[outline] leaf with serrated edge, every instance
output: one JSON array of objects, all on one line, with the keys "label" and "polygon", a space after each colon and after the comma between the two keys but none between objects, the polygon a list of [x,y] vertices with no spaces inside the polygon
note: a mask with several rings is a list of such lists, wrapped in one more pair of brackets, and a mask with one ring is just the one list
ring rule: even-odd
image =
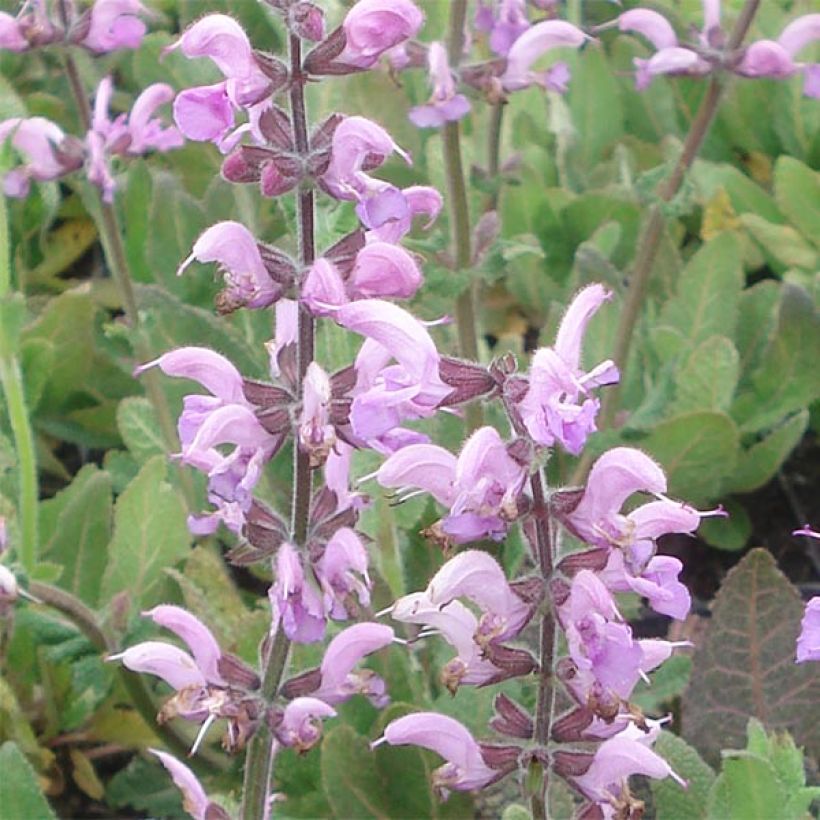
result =
[{"label": "leaf with serrated edge", "polygon": [[677,329],[692,344],[697,344],[714,335],[724,335],[732,339],[737,320],[739,300],[743,284],[740,249],[736,239],[730,233],[723,233],[703,246],[689,261],[679,279],[676,295],[664,305],[658,324]]},{"label": "leaf with serrated edge", "polygon": [[751,551],[729,573],[715,599],[707,631],[693,658],[693,674],[682,703],[683,736],[700,750],[708,761],[717,761],[721,748],[745,746],[746,725],[749,717],[757,717],[768,729],[789,730],[797,741],[815,755],[820,747],[820,721],[807,719],[820,703],[820,677],[810,664],[794,664],[795,645],[804,608],[798,593],[778,569],[770,553],[759,548]]},{"label": "leaf with serrated edge", "polygon": [[720,487],[721,479],[732,471],[736,462],[738,450],[738,432],[733,422],[726,414],[713,412],[701,412],[678,415],[657,425],[646,439],[640,441],[640,446],[651,454],[663,465],[668,478],[669,494],[686,500],[692,503],[701,503],[715,497]]},{"label": "leaf with serrated edge", "polygon": [[715,773],[702,759],[696,750],[679,737],[668,731],[662,731],[654,746],[654,750],[666,760],[675,772],[687,782],[687,788],[683,789],[679,784],[670,778],[650,781],[658,817],[664,820],[693,820],[706,817],[707,802],[710,790],[715,779]]},{"label": "leaf with serrated edge", "polygon": [[17,818],[28,820],[55,820],[56,817],[42,793],[38,784],[36,774],[15,743],[9,741],[0,746],[0,811],[0,816],[10,819]]},{"label": "leaf with serrated edge", "polygon": [[774,770],[769,762],[755,755],[745,752],[735,752],[732,757],[726,757],[723,762],[723,770],[715,782],[710,797],[707,817],[711,820],[771,820],[775,818],[782,820],[797,820],[797,818],[786,818],[782,813],[788,796],[777,778]]},{"label": "leaf with serrated edge", "polygon": [[165,480],[167,468],[164,457],[156,456],[147,462],[118,499],[115,508],[114,534],[108,552],[110,562],[104,578],[102,599],[109,599],[118,592],[125,591],[129,593],[133,608],[147,606],[165,576],[164,570],[187,554],[190,542],[184,505],[173,487]]},{"label": "leaf with serrated edge", "polygon": [[101,581],[106,568],[108,557],[105,549],[111,537],[112,517],[112,484],[110,476],[93,465],[86,465],[75,480],[80,486],[60,511],[55,523],[54,531],[43,552],[45,557],[62,565],[64,569],[58,584],[93,608],[97,606]]}]

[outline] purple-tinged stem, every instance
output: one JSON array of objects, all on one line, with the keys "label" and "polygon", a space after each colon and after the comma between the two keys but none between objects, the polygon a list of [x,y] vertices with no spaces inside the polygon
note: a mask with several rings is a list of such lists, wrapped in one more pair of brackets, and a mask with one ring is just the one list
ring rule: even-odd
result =
[{"label": "purple-tinged stem", "polygon": [[[250,744],[246,761],[241,816],[243,820],[264,820],[273,776],[273,746],[267,726],[260,726]],[[307,156],[309,148],[304,88],[307,79],[302,70],[301,42],[298,36],[291,34],[289,39],[291,71],[290,103],[295,147],[298,155]],[[297,546],[304,546],[308,529],[312,483],[309,456],[298,447],[294,445],[294,484],[291,526],[293,540]],[[306,268],[315,258],[314,214],[314,192],[312,187],[298,190],[296,202],[298,230],[299,259]],[[262,684],[261,695],[265,702],[272,700],[278,690],[288,659],[290,641],[280,628],[275,635],[268,655]],[[304,307],[300,306],[298,321],[297,359],[298,364],[297,393],[301,395],[301,384],[308,367],[314,356],[314,319]]]},{"label": "purple-tinged stem", "polygon": [[[454,262],[456,271],[468,271],[470,267],[471,251],[470,220],[460,140],[460,124],[456,122],[446,122],[443,128],[444,157],[454,250]],[[478,346],[475,303],[476,297],[476,281],[471,281],[466,289],[457,299],[455,309],[456,325],[460,357],[470,361],[478,361]],[[467,4],[466,0],[451,0],[450,25],[448,43],[448,57],[453,68],[457,68],[463,52]],[[466,407],[465,413],[468,431],[477,429],[483,423],[483,412],[480,403],[474,402]]]},{"label": "purple-tinged stem", "polygon": [[[638,244],[638,255],[635,261],[621,315],[616,337],[613,359],[621,370],[622,381],[638,316],[640,312],[665,226],[663,205],[672,200],[679,190],[686,174],[691,167],[701,148],[718,111],[725,84],[717,74],[710,79],[707,89],[683,146],[681,154],[671,174],[658,191],[659,201],[652,206]],[[732,52],[738,49],[746,36],[761,0],[747,0],[729,37],[726,50]],[[603,428],[611,426],[618,407],[619,389],[614,385],[604,396],[599,424]],[[580,483],[586,475],[592,460],[586,457],[580,462],[572,483]]]},{"label": "purple-tinged stem", "polygon": [[[539,651],[540,667],[535,715],[534,742],[542,749],[546,749],[550,737],[553,696],[553,672],[555,648],[555,621],[550,600],[545,599],[539,629]],[[530,478],[533,506],[532,513],[535,523],[537,561],[547,590],[553,572],[553,555],[550,520],[545,495],[542,471],[538,469]],[[549,770],[537,764],[543,773],[540,784],[537,784],[531,795],[531,809],[534,820],[542,820],[547,817],[546,797],[549,774]]]}]

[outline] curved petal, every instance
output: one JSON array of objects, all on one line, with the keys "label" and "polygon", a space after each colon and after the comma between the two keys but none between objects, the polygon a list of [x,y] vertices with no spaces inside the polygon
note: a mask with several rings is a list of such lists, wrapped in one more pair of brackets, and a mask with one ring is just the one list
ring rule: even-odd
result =
[{"label": "curved petal", "polygon": [[227,93],[227,87],[225,81],[210,86],[196,87],[183,90],[177,96],[173,105],[173,114],[175,123],[184,136],[195,141],[219,142],[234,126],[234,110]]},{"label": "curved petal", "polygon": [[808,44],[820,39],[820,13],[801,16],[795,19],[784,28],[777,41],[788,54],[793,57]]},{"label": "curved petal", "polygon": [[349,281],[356,297],[361,298],[385,297],[402,298],[411,298],[422,284],[423,279],[421,271],[414,257],[400,246],[385,242],[376,241],[367,244],[357,255]]},{"label": "curved petal", "polygon": [[160,605],[142,613],[144,617],[149,617],[157,624],[173,632],[187,644],[199,668],[209,682],[224,686],[225,682],[218,670],[218,663],[222,655],[219,645],[211,631],[197,618],[191,613],[180,607],[172,605]]},{"label": "curved petal", "polygon": [[574,370],[579,369],[582,341],[589,322],[600,307],[612,297],[612,292],[607,290],[603,285],[593,284],[581,290],[571,302],[559,326],[553,348],[558,355]]},{"label": "curved petal", "polygon": [[454,497],[453,482],[455,475],[457,460],[453,454],[440,446],[424,444],[417,444],[404,447],[389,457],[382,465],[375,476],[380,486],[392,488],[402,488],[413,487],[427,491],[438,501],[446,506],[450,506]]},{"label": "curved petal", "polygon": [[192,657],[186,652],[171,644],[157,641],[148,641],[137,644],[118,655],[112,656],[111,660],[119,659],[131,671],[151,674],[161,678],[177,691],[189,687],[205,686],[208,682]]},{"label": "curved petal", "polygon": [[315,696],[322,698],[325,691],[329,697],[333,697],[333,692],[342,685],[357,663],[366,656],[390,644],[395,636],[393,629],[382,624],[368,622],[356,624],[343,630],[329,643],[321,664],[321,686]]},{"label": "curved petal", "polygon": [[168,753],[154,749],[147,750],[156,756],[171,776],[174,783],[183,795],[183,809],[195,820],[206,820],[208,810],[210,802],[202,786],[190,768]]},{"label": "curved petal", "polygon": [[621,14],[618,18],[618,26],[621,31],[628,32],[635,32],[643,36],[650,41],[656,50],[678,46],[678,41],[673,28],[666,18],[658,12],[642,8],[636,8]]},{"label": "curved petal", "polygon": [[507,68],[501,80],[507,90],[517,90],[525,87],[533,81],[529,68],[542,54],[556,47],[579,47],[590,38],[579,29],[568,22],[557,20],[547,20],[533,26],[523,33],[513,44],[507,56]]}]

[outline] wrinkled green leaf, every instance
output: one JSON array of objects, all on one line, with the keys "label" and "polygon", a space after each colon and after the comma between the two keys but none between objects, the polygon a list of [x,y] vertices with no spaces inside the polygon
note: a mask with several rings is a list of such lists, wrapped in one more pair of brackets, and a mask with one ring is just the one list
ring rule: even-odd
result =
[{"label": "wrinkled green leaf", "polygon": [[128,591],[133,609],[150,604],[164,575],[164,570],[186,555],[190,542],[184,505],[174,489],[166,480],[167,466],[163,456],[155,456],[144,465],[135,479],[117,500],[114,513],[114,534],[108,549],[109,563],[103,582],[103,598],[109,599],[119,592]]},{"label": "wrinkled green leaf", "polygon": [[753,549],[730,571],[715,599],[706,633],[699,643],[693,659],[693,675],[682,704],[683,736],[700,750],[708,761],[717,761],[722,747],[743,745],[748,718],[756,717],[771,729],[787,729],[814,755],[820,747],[820,722],[806,719],[820,702],[820,678],[810,664],[794,664],[795,648],[803,607],[798,593],[778,569],[770,553],[763,549]]},{"label": "wrinkled green leaf", "polygon": [[702,759],[695,749],[670,731],[662,731],[654,745],[654,751],[661,755],[678,775],[688,782],[687,788],[683,789],[680,785],[670,778],[650,781],[658,819],[666,820],[695,820],[707,817],[707,803],[710,790],[715,779],[715,773]]},{"label": "wrinkled green leaf", "polygon": [[733,397],[739,374],[739,359],[737,351],[731,341],[724,336],[712,336],[700,343],[687,358],[678,372],[675,408],[676,414],[699,410],[727,410]]},{"label": "wrinkled green leaf", "polygon": [[117,424],[121,437],[131,453],[139,463],[143,463],[153,456],[163,454],[166,450],[156,413],[150,401],[143,397],[129,397],[121,401],[117,409]]},{"label": "wrinkled green leaf", "polygon": [[780,208],[808,240],[820,246],[820,210],[817,205],[820,201],[820,177],[817,172],[795,158],[788,156],[780,156],[775,164],[774,175],[775,197]]}]

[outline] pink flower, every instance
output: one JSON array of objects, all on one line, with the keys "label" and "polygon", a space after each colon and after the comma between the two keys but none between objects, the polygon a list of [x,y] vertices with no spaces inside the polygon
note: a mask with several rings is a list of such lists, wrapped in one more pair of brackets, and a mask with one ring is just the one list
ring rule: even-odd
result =
[{"label": "pink flower", "polygon": [[342,527],[336,531],[327,543],[320,559],[315,562],[315,572],[324,593],[324,607],[329,616],[337,620],[343,620],[350,617],[347,610],[349,596],[355,595],[362,607],[370,606],[370,590],[372,583],[368,575],[368,555],[364,545],[354,530],[348,527]]},{"label": "pink flower", "polygon": [[491,49],[497,54],[507,56],[516,40],[531,27],[527,17],[525,0],[500,0],[495,16],[489,16],[484,22],[489,25],[490,38],[489,40]]},{"label": "pink flower", "polygon": [[359,0],[347,14],[342,25],[345,36],[345,48],[338,58],[338,62],[363,69],[372,67],[384,52],[417,35],[424,21],[424,16],[417,6],[409,0]]},{"label": "pink flower", "polygon": [[224,277],[226,288],[221,297],[221,304],[226,311],[241,306],[252,308],[268,307],[281,297],[284,288],[271,277],[263,261],[256,239],[242,224],[230,220],[212,225],[195,242],[191,255],[186,258],[177,270],[180,275],[193,260],[202,263],[216,262]]},{"label": "pink flower", "polygon": [[590,766],[584,774],[572,778],[575,785],[593,802],[600,804],[605,813],[614,804],[618,805],[623,795],[626,780],[629,776],[639,774],[656,779],[663,779],[670,776],[684,787],[686,783],[674,772],[666,761],[649,748],[658,732],[644,733],[631,724],[618,735],[605,741],[598,747]]},{"label": "pink flower", "polygon": [[183,809],[195,820],[228,820],[228,815],[221,806],[210,801],[207,796],[201,784],[190,768],[168,753],[154,749],[147,750],[157,757],[171,776],[174,783],[183,795]]},{"label": "pink flower", "polygon": [[547,20],[530,27],[515,40],[507,54],[507,68],[500,80],[505,90],[514,91],[522,89],[534,84],[540,85],[550,90],[563,91],[566,82],[567,68],[565,64],[556,64],[551,70],[544,72],[536,72],[531,69],[532,64],[546,52],[558,47],[578,48],[591,39],[573,24],[558,20]]},{"label": "pink flower", "polygon": [[448,790],[469,791],[480,789],[499,778],[500,773],[485,763],[480,746],[462,724],[450,717],[431,712],[422,712],[404,716],[388,724],[382,737],[372,745],[386,742],[391,745],[413,745],[432,750],[446,759],[447,763],[434,771],[432,776],[434,789],[445,797]]},{"label": "pink flower", "polygon": [[439,41],[430,44],[428,52],[429,74],[433,92],[428,104],[412,108],[409,114],[410,121],[419,128],[440,128],[447,122],[456,121],[464,117],[470,110],[470,103],[464,95],[456,93],[456,85],[449,64],[446,49]]},{"label": "pink flower", "polygon": [[801,16],[785,27],[777,41],[767,40],[757,41],[749,45],[735,71],[742,76],[754,78],[765,77],[777,79],[784,79],[801,72],[805,74],[804,95],[820,99],[820,84],[817,80],[819,68],[817,64],[805,64],[794,61],[796,54],[806,46],[820,38],[820,13]]},{"label": "pink flower", "polygon": [[801,624],[801,631],[797,641],[796,662],[801,663],[808,661],[820,661],[820,596],[814,596],[806,605],[804,614]]},{"label": "pink flower", "polygon": [[18,52],[26,51],[30,46],[29,42],[26,38],[17,19],[8,13],[0,12],[0,49],[8,50]]},{"label": "pink flower", "polygon": [[352,299],[383,298],[411,298],[422,284],[423,276],[416,260],[412,255],[398,245],[376,240],[370,242],[358,253],[348,281],[349,292]]},{"label": "pink flower", "polygon": [[[432,339],[424,326],[410,314],[392,303],[373,298],[349,303],[335,311],[334,317],[340,325],[367,338],[358,355],[355,364],[357,379],[350,415],[353,433],[373,446],[381,438],[395,430],[405,420],[431,417],[439,404],[452,390],[440,378],[438,370],[440,358]],[[389,365],[390,359],[395,359],[397,364]]]},{"label": "pink flower", "polygon": [[334,705],[347,700],[355,694],[365,694],[378,709],[386,706],[390,699],[386,693],[385,682],[368,668],[354,673],[354,667],[365,657],[393,643],[395,635],[391,628],[381,624],[366,622],[353,625],[340,632],[328,645],[320,669],[320,686],[313,692],[313,696]]},{"label": "pink flower", "polygon": [[310,568],[305,572],[301,555],[290,543],[284,543],[279,549],[275,561],[275,580],[268,593],[272,610],[272,630],[276,631],[281,626],[289,639],[300,643],[311,643],[321,640],[324,636],[326,621],[323,600]]},{"label": "pink flower", "polygon": [[226,83],[222,82],[210,86],[198,87],[184,90],[177,95],[173,105],[174,119],[179,129],[188,139],[196,141],[206,141],[222,144],[234,127],[234,109],[227,92]]},{"label": "pink flower", "polygon": [[147,13],[145,7],[137,0],[95,0],[90,11],[90,29],[80,44],[99,54],[120,49],[138,49],[146,30],[145,24],[139,19],[138,15]]},{"label": "pink flower", "polygon": [[428,219],[425,228],[429,228],[436,219],[443,206],[443,200],[441,194],[434,188],[426,186],[411,186],[401,191],[407,209],[397,218],[389,221],[385,221],[378,227],[367,232],[367,241],[381,241],[396,244],[412,229],[413,219],[419,215],[425,215]]},{"label": "pink flower", "polygon": [[329,410],[331,398],[331,386],[328,374],[315,362],[311,362],[308,366],[303,383],[303,393],[302,410],[298,425],[298,445],[302,450],[310,455],[311,466],[322,466],[336,441],[335,431],[329,417]]},{"label": "pink flower", "polygon": [[68,172],[77,168],[83,163],[79,156],[76,162],[70,161],[62,150],[66,137],[63,131],[51,121],[41,117],[33,117],[28,119],[14,118],[0,122],[0,146],[10,137],[13,148],[25,156],[28,161],[19,167],[7,172],[3,180],[4,193],[10,197],[24,197],[28,194],[31,180],[44,181],[56,179]]},{"label": "pink flower", "polygon": [[611,295],[602,285],[590,285],[578,293],[568,308],[559,327],[554,347],[539,349],[533,357],[529,380],[529,388],[519,408],[523,422],[533,440],[543,446],[552,446],[558,441],[572,454],[579,455],[590,433],[596,431],[595,420],[599,406],[598,399],[588,398],[591,388],[618,382],[619,373],[613,362],[606,360],[586,373],[580,368],[582,338],[588,323],[597,310]]},{"label": "pink flower", "polygon": [[437,501],[450,508],[450,513],[438,525],[443,535],[454,543],[465,543],[487,537],[500,540],[505,536],[510,522],[518,516],[517,499],[526,478],[527,469],[508,454],[506,446],[494,428],[484,427],[476,431],[465,444],[458,458],[436,445],[420,444],[407,446],[390,456],[376,474],[377,481],[384,487],[395,487],[404,493],[414,489],[430,492]]},{"label": "pink flower", "polygon": [[298,697],[289,703],[285,708],[281,722],[274,729],[277,738],[283,745],[294,748],[300,752],[304,752],[316,745],[322,734],[320,719],[336,716],[336,711],[324,701],[313,697]]}]

